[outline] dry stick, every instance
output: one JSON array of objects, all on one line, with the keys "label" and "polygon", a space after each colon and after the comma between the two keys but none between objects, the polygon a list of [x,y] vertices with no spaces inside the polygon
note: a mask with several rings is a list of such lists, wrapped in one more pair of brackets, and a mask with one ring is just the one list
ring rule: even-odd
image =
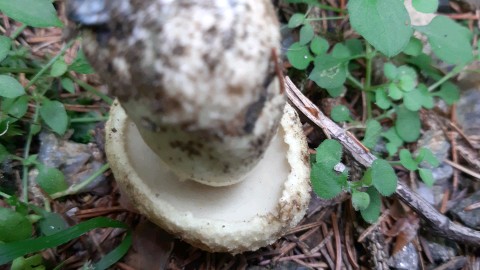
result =
[{"label": "dry stick", "polygon": [[[339,141],[343,146],[353,157],[357,161],[365,167],[371,167],[372,162],[377,158],[365,149],[358,140],[351,137],[351,135],[341,128],[328,118],[307,98],[303,95],[287,76],[285,80],[286,93],[292,104],[307,117],[333,138]],[[474,246],[480,246],[480,232],[455,223],[440,213],[420,196],[414,192],[403,183],[398,183],[396,194],[400,200],[409,206],[430,225],[434,232],[449,239]]]}]

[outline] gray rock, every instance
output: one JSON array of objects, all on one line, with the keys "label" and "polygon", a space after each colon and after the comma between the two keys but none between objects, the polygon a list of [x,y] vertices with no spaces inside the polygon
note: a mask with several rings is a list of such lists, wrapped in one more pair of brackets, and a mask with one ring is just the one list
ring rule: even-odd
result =
[{"label": "gray rock", "polygon": [[[440,162],[448,157],[450,153],[450,148],[451,146],[448,140],[445,136],[442,130],[429,130],[424,132],[422,136],[418,142],[418,149],[425,147],[432,151],[435,156]],[[431,168],[434,179],[436,184],[443,184],[447,180],[453,175],[453,168],[449,165],[445,163],[441,163],[439,167],[433,168],[425,162],[420,165],[425,168]]]},{"label": "gray rock", "polygon": [[472,204],[480,201],[480,190],[471,195],[471,196],[459,201],[458,203],[451,208],[449,212],[455,217],[459,219],[467,226],[474,229],[480,229],[480,208],[475,209],[470,211],[465,211],[464,208]]},{"label": "gray rock", "polygon": [[478,88],[468,90],[462,93],[461,97],[457,104],[456,111],[456,115],[458,123],[459,123],[466,135],[476,135],[480,134],[480,91]]},{"label": "gray rock", "polygon": [[427,245],[431,255],[434,262],[440,264],[445,262],[456,256],[456,251],[454,248],[435,242],[431,241],[427,241]]},{"label": "gray rock", "polygon": [[402,249],[389,259],[389,264],[391,268],[391,269],[406,270],[415,270],[419,269],[419,261],[418,254],[413,244],[409,242],[409,244],[403,247]]},{"label": "gray rock", "polygon": [[[66,180],[70,186],[81,182],[89,177],[99,169],[105,163],[102,152],[93,144],[81,144],[58,138],[54,133],[43,132],[39,135],[40,143],[40,147],[37,160],[47,166],[57,168],[63,172]],[[81,190],[81,192],[92,192],[99,195],[107,193],[109,189],[104,176],[100,175],[91,183]]]}]

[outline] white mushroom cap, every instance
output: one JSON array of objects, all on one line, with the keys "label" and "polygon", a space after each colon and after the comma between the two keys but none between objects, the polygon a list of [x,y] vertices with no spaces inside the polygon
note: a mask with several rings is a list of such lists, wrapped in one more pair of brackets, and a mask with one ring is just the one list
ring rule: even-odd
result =
[{"label": "white mushroom cap", "polygon": [[129,119],[117,100],[112,106],[110,118],[106,126],[106,151],[112,170],[121,189],[131,200],[133,205],[150,220],[189,243],[203,249],[214,252],[226,252],[237,253],[249,250],[254,250],[272,243],[286,231],[296,225],[304,216],[310,197],[310,171],[308,149],[298,116],[293,108],[287,104],[278,130],[264,156],[256,166],[241,183],[225,187],[213,187],[190,181],[178,181],[178,177],[172,173],[160,158],[146,145],[133,122]]}]

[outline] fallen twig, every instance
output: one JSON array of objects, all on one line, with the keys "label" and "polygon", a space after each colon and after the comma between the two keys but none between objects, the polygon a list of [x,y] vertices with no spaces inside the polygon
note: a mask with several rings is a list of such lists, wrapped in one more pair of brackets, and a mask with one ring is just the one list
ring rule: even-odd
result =
[{"label": "fallen twig", "polygon": [[[341,128],[330,119],[323,114],[308,98],[307,99],[287,76],[285,79],[285,88],[287,96],[293,105],[303,114],[319,127],[329,136],[339,141],[343,146],[353,157],[358,162],[366,167],[370,167],[376,157],[367,150],[353,135]],[[439,212],[431,205],[416,193],[403,183],[398,183],[396,194],[398,198],[410,207],[427,222],[434,232],[449,239],[471,245],[476,246],[480,246],[480,232],[455,223]]]}]

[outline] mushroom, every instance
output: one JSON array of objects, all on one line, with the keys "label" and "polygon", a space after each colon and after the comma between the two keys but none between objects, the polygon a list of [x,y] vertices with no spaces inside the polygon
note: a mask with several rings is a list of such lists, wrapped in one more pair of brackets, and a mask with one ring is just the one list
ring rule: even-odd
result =
[{"label": "mushroom", "polygon": [[279,48],[280,37],[276,15],[269,0],[70,0],[68,11],[69,18],[83,26],[83,47],[87,57],[102,79],[107,83],[112,94],[118,98],[112,106],[106,128],[106,154],[120,188],[128,196],[139,211],[155,223],[195,246],[211,251],[226,251],[234,253],[257,249],[273,242],[287,230],[297,224],[304,215],[310,197],[308,149],[298,116],[293,108],[285,104],[285,98],[277,75],[275,53]]}]

